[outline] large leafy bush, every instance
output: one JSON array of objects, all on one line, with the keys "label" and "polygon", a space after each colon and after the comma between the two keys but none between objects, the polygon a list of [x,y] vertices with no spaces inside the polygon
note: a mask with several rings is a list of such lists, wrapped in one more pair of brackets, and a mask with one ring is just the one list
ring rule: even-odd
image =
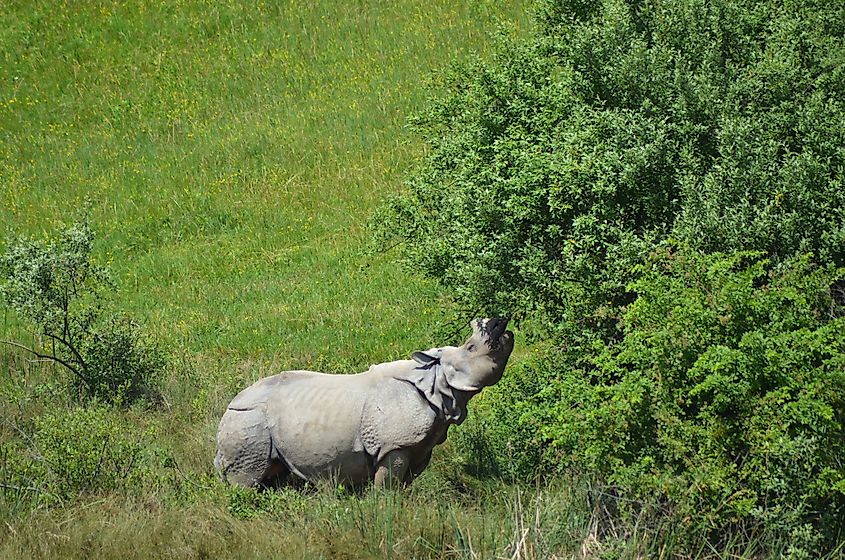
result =
[{"label": "large leafy bush", "polygon": [[605,324],[595,311],[607,301],[623,303],[630,270],[649,246],[670,235],[702,250],[762,250],[775,257],[813,251],[819,260],[845,264],[845,38],[845,4],[831,2],[635,1],[580,2],[574,1],[542,2],[539,31],[527,41],[503,42],[496,57],[456,68],[443,79],[444,91],[415,122],[431,149],[403,195],[391,202],[379,220],[383,237],[402,239],[405,259],[443,282],[467,309],[501,309],[560,327],[561,318],[588,326]]},{"label": "large leafy bush", "polygon": [[819,267],[800,257],[778,265],[757,253],[700,255],[662,247],[634,271],[636,278],[628,287],[635,301],[620,312],[617,336],[564,347],[541,349],[512,368],[500,384],[489,389],[470,424],[469,444],[478,439],[479,430],[487,436],[482,461],[487,471],[511,477],[559,473],[585,474],[621,500],[616,505],[623,514],[637,517],[640,524],[667,517],[676,521],[691,537],[721,539],[737,534],[766,536],[772,543],[798,543],[805,552],[815,554],[841,541],[845,506],[845,300],[834,286],[845,277],[845,269]]},{"label": "large leafy bush", "polygon": [[697,521],[703,528],[720,531],[733,524],[766,529],[785,539],[801,523],[814,523],[820,533],[833,539],[839,532],[845,509],[845,316],[830,292],[830,284],[845,277],[845,272],[815,268],[802,259],[776,271],[768,260],[747,254],[693,258],[667,253],[652,258],[631,288],[639,297],[622,315],[622,340],[595,346],[589,353],[589,366],[567,372],[568,384],[555,384],[545,394],[547,425],[540,431],[554,451],[547,457],[558,467],[578,465],[602,474],[605,480],[644,501],[656,496],[668,499],[675,516]]},{"label": "large leafy bush", "polygon": [[404,192],[386,204],[376,219],[379,239],[399,244],[406,263],[440,280],[467,313],[507,313],[522,321],[525,332],[544,335],[549,349],[519,364],[485,402],[479,422],[490,438],[483,451],[498,458],[499,472],[520,476],[553,470],[576,470],[609,483],[621,503],[654,510],[714,538],[763,530],[809,554],[835,542],[843,514],[845,325],[842,318],[845,249],[845,4],[832,2],[734,1],[565,0],[540,2],[536,32],[525,40],[502,39],[496,56],[457,67],[443,77],[442,89],[414,123],[430,147]]}]

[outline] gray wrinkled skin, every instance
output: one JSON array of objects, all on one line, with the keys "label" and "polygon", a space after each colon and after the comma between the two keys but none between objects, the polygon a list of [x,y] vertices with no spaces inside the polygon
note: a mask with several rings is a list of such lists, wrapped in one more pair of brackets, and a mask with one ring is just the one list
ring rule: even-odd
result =
[{"label": "gray wrinkled skin", "polygon": [[331,477],[353,485],[361,485],[373,481],[377,486],[408,483],[428,465],[434,446],[445,441],[449,426],[465,420],[467,401],[482,389],[499,382],[513,347],[513,332],[506,331],[507,319],[493,318],[474,321],[472,334],[463,346],[437,348],[412,354],[412,360],[401,360],[372,366],[368,371],[352,375],[335,375],[306,371],[289,371],[260,380],[236,396],[221,419],[217,436],[218,451],[214,463],[223,478],[241,486],[274,486],[287,480],[291,474],[306,480]]}]

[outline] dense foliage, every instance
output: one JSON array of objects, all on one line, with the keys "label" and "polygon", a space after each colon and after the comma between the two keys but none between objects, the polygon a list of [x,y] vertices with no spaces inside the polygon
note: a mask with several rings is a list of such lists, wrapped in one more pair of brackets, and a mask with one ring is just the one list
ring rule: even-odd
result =
[{"label": "dense foliage", "polygon": [[415,122],[431,149],[405,192],[381,209],[379,236],[401,243],[404,259],[441,281],[468,312],[507,313],[521,320],[526,331],[545,335],[550,349],[518,366],[484,411],[491,445],[503,468],[517,475],[552,469],[574,469],[600,479],[642,514],[648,507],[718,539],[731,527],[794,541],[798,556],[835,544],[845,507],[845,427],[842,398],[845,369],[842,299],[845,229],[845,5],[829,2],[731,2],[610,0],[602,3],[573,1],[541,2],[536,33],[527,41],[502,40],[497,56],[456,68],[443,80],[443,92]]},{"label": "dense foliage", "polygon": [[842,466],[845,431],[845,310],[829,290],[832,283],[845,277],[845,270],[820,269],[800,258],[776,271],[770,260],[753,253],[696,257],[661,249],[645,262],[630,288],[638,297],[620,316],[620,339],[548,354],[518,369],[518,374],[495,389],[495,406],[486,412],[485,429],[493,441],[502,472],[516,476],[540,465],[545,472],[577,470],[593,473],[635,503],[630,514],[657,507],[698,531],[721,530],[736,524],[747,531],[761,530],[788,543],[796,540],[796,531],[814,547],[823,536],[833,542],[840,534],[845,508],[845,471]]},{"label": "dense foliage", "polygon": [[382,234],[406,240],[406,258],[445,283],[468,309],[500,308],[558,325],[562,317],[574,322],[592,318],[598,305],[607,301],[623,302],[629,272],[647,248],[668,234],[703,250],[759,249],[777,257],[813,250],[821,260],[845,264],[845,42],[845,7],[835,2],[649,2],[616,0],[603,3],[547,2],[541,8],[541,28],[532,40],[503,44],[496,58],[459,67],[444,79],[447,94],[434,101],[416,123],[432,150],[404,196],[392,202]]}]

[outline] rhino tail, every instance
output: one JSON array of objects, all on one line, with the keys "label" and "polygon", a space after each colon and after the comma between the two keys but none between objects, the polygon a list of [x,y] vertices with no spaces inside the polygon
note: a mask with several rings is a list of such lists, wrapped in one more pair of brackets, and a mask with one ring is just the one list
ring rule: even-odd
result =
[{"label": "rhino tail", "polygon": [[218,450],[214,459],[214,467],[220,479],[224,482],[226,481],[226,468],[224,464],[223,453],[218,449]]}]

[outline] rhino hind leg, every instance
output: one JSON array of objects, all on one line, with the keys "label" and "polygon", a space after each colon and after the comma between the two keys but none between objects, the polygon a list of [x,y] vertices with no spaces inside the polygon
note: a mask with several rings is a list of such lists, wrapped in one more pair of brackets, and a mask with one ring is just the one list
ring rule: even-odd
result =
[{"label": "rhino hind leg", "polygon": [[263,411],[228,409],[221,421],[217,436],[218,450],[214,463],[217,470],[223,480],[245,487],[276,487],[284,483],[291,471],[274,446],[270,432],[266,425],[266,416]]},{"label": "rhino hind leg", "polygon": [[409,472],[409,476],[411,479],[415,478],[421,474],[426,468],[430,462],[432,454],[432,449],[430,449],[415,461],[410,467]]},{"label": "rhino hind leg", "polygon": [[286,484],[290,478],[291,471],[283,461],[276,459],[271,459],[267,468],[261,476],[258,482],[258,486],[262,488],[279,488]]}]

